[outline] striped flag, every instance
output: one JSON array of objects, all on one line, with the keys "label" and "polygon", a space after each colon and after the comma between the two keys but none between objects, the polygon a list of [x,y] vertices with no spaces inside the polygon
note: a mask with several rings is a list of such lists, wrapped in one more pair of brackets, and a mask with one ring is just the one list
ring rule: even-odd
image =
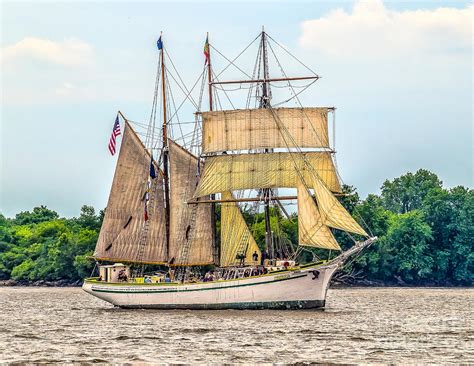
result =
[{"label": "striped flag", "polygon": [[209,61],[210,55],[209,43],[208,41],[208,37],[207,35],[206,40],[204,47],[204,52],[203,50],[206,59],[205,62],[206,65]]},{"label": "striped flag", "polygon": [[119,119],[118,114],[117,116],[114,125],[112,133],[109,141],[108,148],[112,156],[115,155],[116,151],[116,137],[120,135],[121,135],[121,133]]}]

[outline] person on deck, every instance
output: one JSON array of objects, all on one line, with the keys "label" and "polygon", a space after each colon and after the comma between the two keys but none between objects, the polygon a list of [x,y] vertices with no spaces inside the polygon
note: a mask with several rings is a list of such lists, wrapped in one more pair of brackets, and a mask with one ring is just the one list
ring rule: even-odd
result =
[{"label": "person on deck", "polygon": [[209,281],[214,281],[216,279],[215,276],[214,271],[211,271],[209,277]]},{"label": "person on deck", "polygon": [[242,267],[244,266],[245,260],[245,255],[242,253],[238,253],[236,257],[236,259],[238,259],[240,263],[239,265]]},{"label": "person on deck", "polygon": [[255,251],[252,256],[254,264],[256,265],[258,264],[258,260],[259,256],[257,252],[258,251]]},{"label": "person on deck", "polygon": [[121,270],[120,270],[118,274],[117,279],[120,281],[126,282],[127,280],[127,276],[124,269],[123,269]]}]

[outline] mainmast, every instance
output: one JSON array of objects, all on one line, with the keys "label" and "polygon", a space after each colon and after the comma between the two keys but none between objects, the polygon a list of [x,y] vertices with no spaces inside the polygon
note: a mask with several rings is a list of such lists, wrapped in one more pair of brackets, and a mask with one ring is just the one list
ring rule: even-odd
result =
[{"label": "mainmast", "polygon": [[168,142],[167,123],[168,125],[167,117],[166,84],[165,73],[164,50],[162,39],[162,35],[160,35],[160,40],[161,46],[160,50],[161,60],[161,67],[162,89],[163,113],[163,170],[164,182],[165,204],[165,221],[166,243],[166,252],[169,257],[170,231],[170,203],[169,180],[169,151]]},{"label": "mainmast", "polygon": [[[264,29],[262,29],[261,44],[262,52],[263,72],[262,95],[260,102],[260,108],[270,108],[270,100],[271,96],[269,88],[270,88],[268,80],[269,78],[267,53],[266,36]],[[266,249],[269,253],[272,258],[274,255],[273,250],[272,239],[272,235],[270,221],[270,203],[271,189],[268,188],[263,190],[265,221],[265,239]],[[271,151],[270,149],[265,149],[265,154]]]},{"label": "mainmast", "polygon": [[[205,53],[207,65],[208,81],[209,106],[209,111],[213,111],[213,101],[212,78],[212,74],[211,57],[209,41],[209,34],[207,33],[205,48]],[[214,259],[215,265],[219,263],[220,256],[220,252],[217,239],[216,224],[216,203],[212,201],[211,208],[211,220],[213,240],[214,250]],[[209,196],[211,200],[215,200],[215,193]]]}]

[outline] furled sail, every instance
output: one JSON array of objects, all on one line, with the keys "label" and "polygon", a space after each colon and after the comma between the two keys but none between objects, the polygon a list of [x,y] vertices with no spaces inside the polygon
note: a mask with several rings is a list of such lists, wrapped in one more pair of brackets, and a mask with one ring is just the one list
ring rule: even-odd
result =
[{"label": "furled sail", "polygon": [[[245,255],[244,261],[246,265],[250,265],[254,264],[253,259],[253,254],[257,252],[259,261],[261,258],[261,253],[259,248],[248,227],[236,202],[227,202],[221,204],[221,250],[220,261],[221,266],[226,266],[239,265],[240,261],[237,257],[241,254]],[[222,192],[220,197],[224,200],[228,200],[234,198],[231,192]]]},{"label": "furled sail", "polygon": [[148,230],[145,230],[145,195],[147,191],[151,158],[142,143],[129,124],[125,122],[124,132],[116,169],[108,202],[102,226],[94,254],[95,259],[115,261],[124,261],[148,263],[167,263],[165,240],[165,218],[163,198],[163,182],[160,176],[152,180],[148,193],[149,197],[148,206]]},{"label": "furled sail", "polygon": [[204,265],[213,263],[213,235],[211,221],[211,206],[207,204],[188,205],[187,203],[192,197],[197,184],[198,159],[172,140],[169,140],[170,174],[170,231],[169,254],[170,263],[174,265]]},{"label": "furled sail", "polygon": [[307,182],[311,180],[315,170],[332,192],[341,192],[341,188],[330,152],[305,152],[301,153],[279,152],[277,153],[225,155],[207,157],[200,182],[193,197],[200,197],[215,193],[237,190],[260,188],[277,188],[281,187],[296,188],[300,181],[300,173]]},{"label": "furled sail", "polygon": [[[203,134],[202,141],[203,153],[219,152],[233,150],[247,150],[269,148],[292,148],[296,147],[305,148],[329,148],[328,127],[328,108],[280,108],[270,109],[256,109],[232,110],[223,111],[203,112]],[[278,118],[278,124],[274,119]]]},{"label": "furled sail", "polygon": [[299,245],[328,249],[341,250],[341,249],[330,230],[324,223],[314,200],[307,188],[302,183],[298,187],[298,227]]},{"label": "furled sail", "polygon": [[339,229],[348,232],[359,234],[365,236],[369,236],[347,211],[337,199],[324,184],[322,180],[317,177],[313,177],[312,181],[320,213],[325,224],[333,228]]}]

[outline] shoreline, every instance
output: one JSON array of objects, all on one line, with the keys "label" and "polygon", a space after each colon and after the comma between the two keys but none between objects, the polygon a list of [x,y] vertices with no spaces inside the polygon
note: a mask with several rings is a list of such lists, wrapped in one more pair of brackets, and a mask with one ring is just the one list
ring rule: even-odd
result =
[{"label": "shoreline", "polygon": [[8,280],[0,280],[0,287],[81,287],[84,280],[75,280],[77,281],[68,280],[62,279],[64,280],[48,281],[43,280],[37,281],[18,281],[10,279]]},{"label": "shoreline", "polygon": [[[331,283],[330,288],[334,289],[357,288],[474,288],[474,286],[464,285],[455,285],[447,283],[434,283],[404,284],[393,282],[372,281],[364,280],[359,281],[355,281],[352,283],[347,283],[335,282]],[[45,281],[46,280],[34,281],[18,281],[9,279],[11,280],[0,280],[0,287],[53,287],[57,288],[62,287],[81,287],[83,283],[83,280],[79,280],[73,281],[69,280]]]}]

